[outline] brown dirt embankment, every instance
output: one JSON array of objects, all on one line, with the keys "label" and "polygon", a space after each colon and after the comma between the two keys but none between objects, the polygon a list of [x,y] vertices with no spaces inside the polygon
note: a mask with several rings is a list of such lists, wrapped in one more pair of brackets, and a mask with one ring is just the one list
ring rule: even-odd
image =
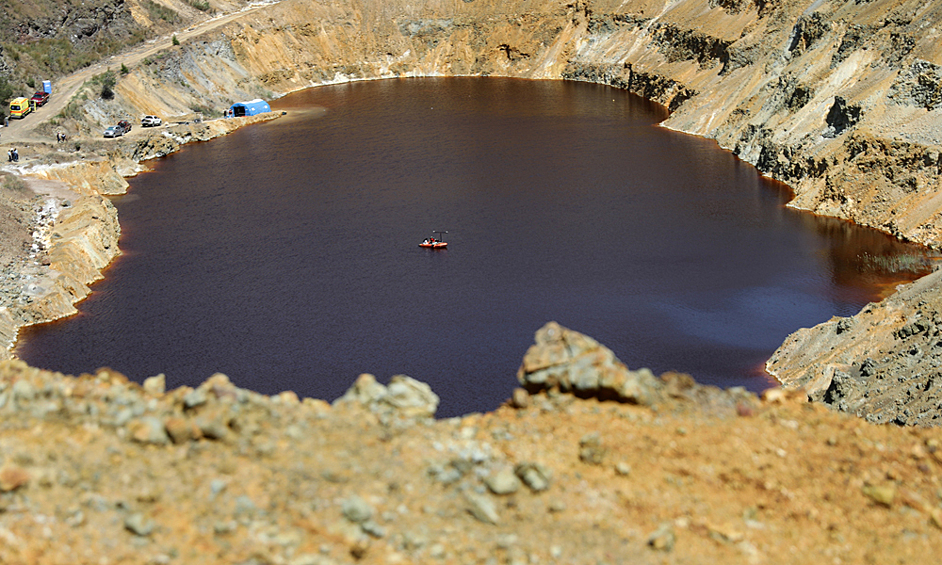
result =
[{"label": "brown dirt embankment", "polygon": [[102,277],[102,271],[120,251],[118,245],[120,230],[116,210],[106,196],[125,193],[128,184],[123,178],[140,172],[143,161],[172,153],[190,141],[207,141],[245,125],[276,118],[277,112],[250,117],[200,122],[184,122],[147,130],[107,145],[107,155],[57,164],[62,151],[37,145],[21,150],[21,161],[7,166],[7,181],[3,188],[8,210],[0,210],[0,224],[8,226],[3,242],[7,252],[0,276],[0,356],[9,359],[19,327],[44,322],[75,314],[74,304],[89,295],[89,284]]}]

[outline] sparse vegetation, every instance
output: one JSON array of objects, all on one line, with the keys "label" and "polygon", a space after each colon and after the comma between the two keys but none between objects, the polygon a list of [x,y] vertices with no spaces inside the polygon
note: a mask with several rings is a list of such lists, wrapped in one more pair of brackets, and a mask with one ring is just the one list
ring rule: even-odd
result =
[{"label": "sparse vegetation", "polygon": [[27,192],[27,188],[26,184],[19,176],[12,174],[8,174],[3,177],[2,186],[3,190],[23,193]]},{"label": "sparse vegetation", "polygon": [[123,63],[121,65],[120,72],[122,76],[128,75],[130,71],[128,67]]},{"label": "sparse vegetation", "polygon": [[116,78],[115,73],[109,69],[106,72],[95,76],[92,82],[101,84],[100,95],[102,99],[107,100],[113,99],[114,95],[113,89],[116,83]]},{"label": "sparse vegetation", "polygon": [[153,20],[162,20],[169,23],[176,23],[180,18],[177,12],[167,7],[161,5],[151,0],[142,0],[141,5],[147,10],[149,17]]},{"label": "sparse vegetation", "polygon": [[72,99],[58,115],[57,117],[63,120],[71,119],[72,120],[81,120],[84,114],[80,101]]},{"label": "sparse vegetation", "polygon": [[3,108],[7,107],[7,102],[12,98],[13,94],[13,89],[12,85],[8,82],[6,78],[0,75],[0,104]]},{"label": "sparse vegetation", "polygon": [[198,104],[190,106],[190,110],[194,113],[202,114],[203,118],[221,117],[222,113],[219,111],[215,111],[210,107],[206,105]]},{"label": "sparse vegetation", "polygon": [[924,254],[908,253],[897,255],[874,255],[865,253],[859,256],[860,260],[861,270],[865,272],[872,271],[888,273],[916,273],[931,271],[932,262],[929,256]]},{"label": "sparse vegetation", "polygon": [[139,43],[146,38],[147,32],[143,29],[135,29],[130,35],[121,38],[101,35],[84,43],[73,43],[69,38],[42,38],[22,44],[7,41],[1,45],[4,53],[17,63],[17,67],[10,79],[14,81],[19,80],[33,88],[36,83],[32,76],[40,76],[54,78],[88,66],[131,45]]},{"label": "sparse vegetation", "polygon": [[172,45],[177,46],[181,45],[180,44],[180,42],[176,35],[173,35],[172,38]]},{"label": "sparse vegetation", "polygon": [[212,8],[207,0],[188,0],[188,3],[193,7],[199,10],[204,12],[208,11]]}]

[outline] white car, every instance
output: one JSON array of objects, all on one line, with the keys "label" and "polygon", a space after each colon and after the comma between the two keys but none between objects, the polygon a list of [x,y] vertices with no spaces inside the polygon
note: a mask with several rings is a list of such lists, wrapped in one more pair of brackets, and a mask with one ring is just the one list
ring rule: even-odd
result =
[{"label": "white car", "polygon": [[161,126],[162,122],[161,118],[153,115],[147,115],[142,118],[141,123],[141,127],[148,127]]},{"label": "white car", "polygon": [[125,133],[123,128],[118,126],[110,126],[104,130],[103,134],[105,138],[122,136]]}]

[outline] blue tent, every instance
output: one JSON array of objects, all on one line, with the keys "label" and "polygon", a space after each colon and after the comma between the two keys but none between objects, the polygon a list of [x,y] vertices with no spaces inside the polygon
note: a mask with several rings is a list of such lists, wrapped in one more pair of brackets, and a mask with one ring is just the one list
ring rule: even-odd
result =
[{"label": "blue tent", "polygon": [[263,100],[259,99],[256,99],[251,101],[234,103],[230,108],[231,114],[235,117],[251,116],[271,111],[269,104]]}]

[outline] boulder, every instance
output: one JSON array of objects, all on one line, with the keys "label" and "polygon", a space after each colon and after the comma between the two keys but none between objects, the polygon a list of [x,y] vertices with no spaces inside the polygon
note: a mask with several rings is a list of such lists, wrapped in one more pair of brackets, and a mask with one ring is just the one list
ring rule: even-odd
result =
[{"label": "boulder", "polygon": [[534,345],[530,346],[518,371],[518,381],[530,393],[553,389],[574,394],[581,397],[595,397],[645,405],[651,405],[661,396],[664,385],[649,369],[631,371],[608,349],[589,337],[561,326],[555,322],[549,322],[536,332]]},{"label": "boulder", "polygon": [[405,375],[394,375],[387,387],[378,382],[372,374],[361,374],[351,388],[341,397],[334,402],[335,406],[359,405],[367,408],[374,413],[385,416],[395,415],[406,418],[428,418],[434,416],[440,401],[439,397],[434,393],[428,385]]}]

